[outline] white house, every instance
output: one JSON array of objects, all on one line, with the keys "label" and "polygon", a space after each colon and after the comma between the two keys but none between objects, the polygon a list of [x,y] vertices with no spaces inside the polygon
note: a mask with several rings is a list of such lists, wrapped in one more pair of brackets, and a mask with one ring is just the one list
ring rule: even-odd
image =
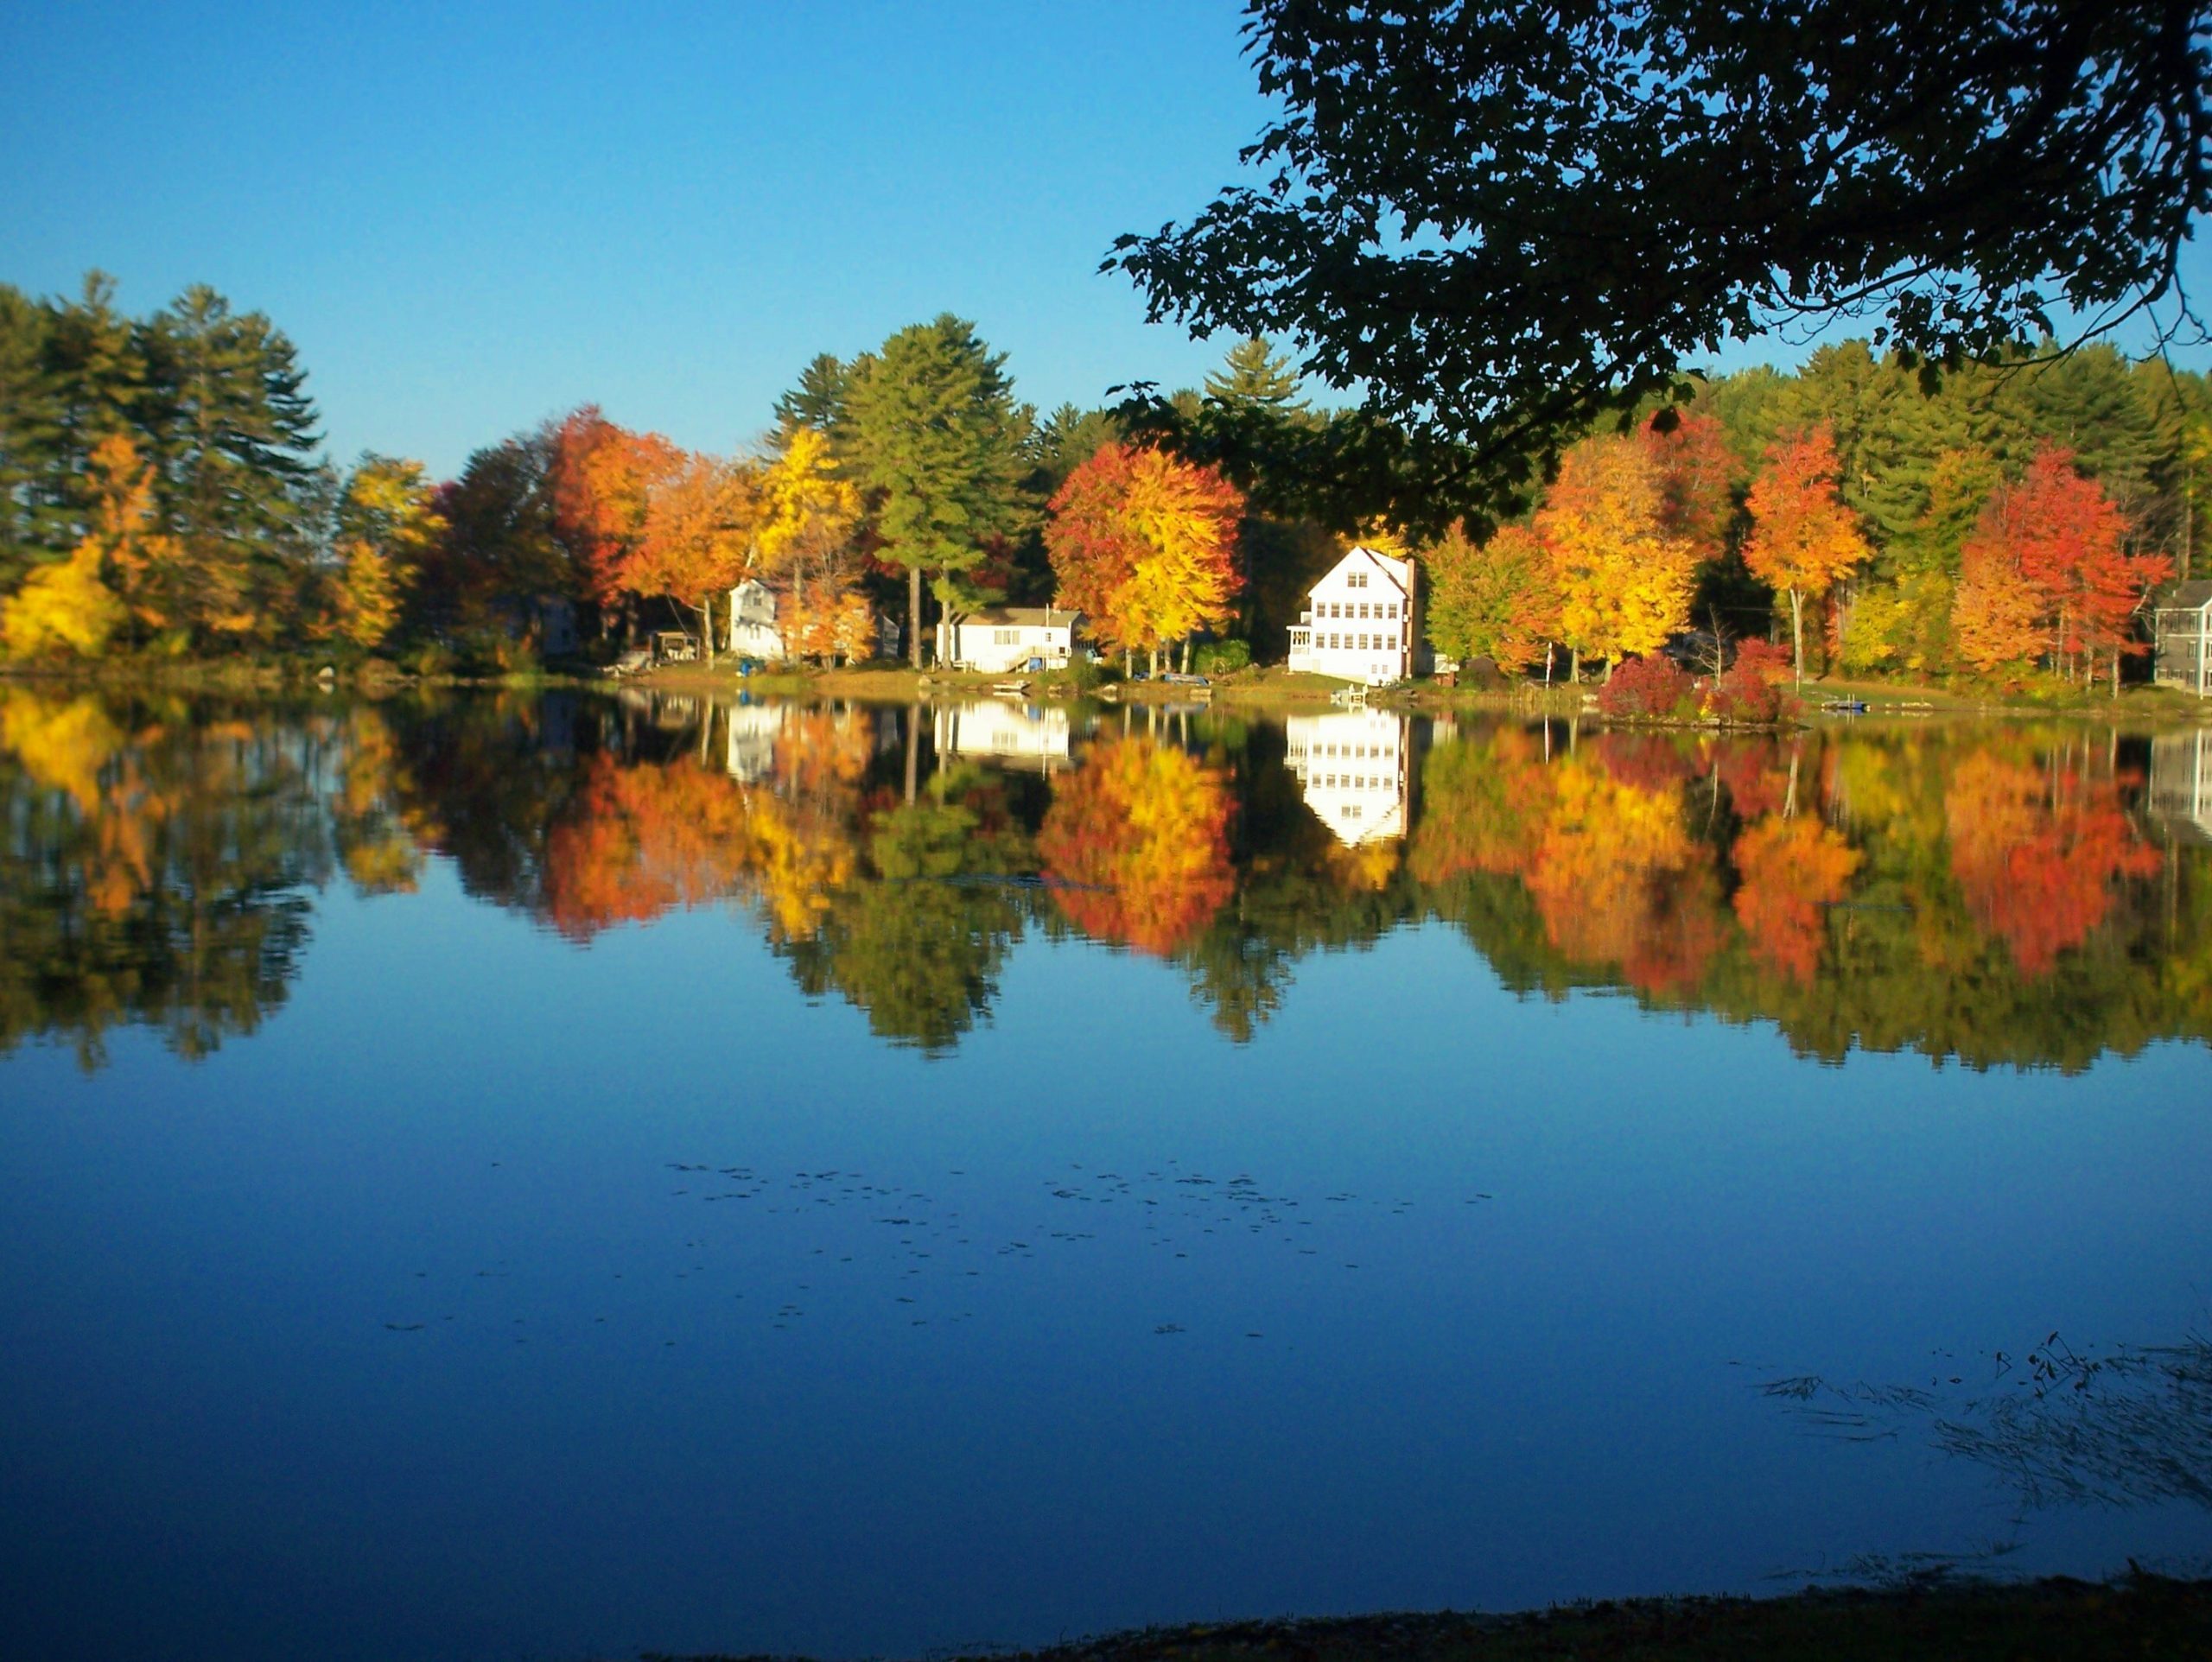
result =
[{"label": "white house", "polygon": [[773,770],[776,745],[783,732],[790,706],[780,702],[772,704],[746,702],[725,709],[726,737],[725,769],[729,776],[743,783],[754,783],[768,777]]},{"label": "white house", "polygon": [[1382,838],[1403,837],[1408,828],[1409,726],[1404,718],[1386,711],[1357,709],[1322,714],[1292,714],[1286,719],[1287,763],[1300,782],[1306,803],[1340,841],[1354,847]]},{"label": "white house", "polygon": [[991,607],[972,613],[955,624],[939,621],[936,649],[939,663],[988,673],[1005,673],[1031,668],[1064,668],[1073,654],[1080,613],[1048,606],[1043,608]]},{"label": "white house", "polygon": [[786,656],[784,638],[777,620],[777,597],[760,580],[749,578],[731,589],[728,595],[728,650],[734,656],[748,657],[769,662],[781,662]]},{"label": "white house", "polygon": [[1418,636],[1413,562],[1356,546],[1312,587],[1306,609],[1290,631],[1289,668],[1377,686],[1404,679],[1415,670]]},{"label": "white house", "polygon": [[[779,618],[779,596],[758,579],[749,578],[729,591],[728,598],[728,649],[732,655],[773,663],[785,662],[791,655]],[[874,612],[863,620],[841,613],[836,653],[850,663],[873,657],[897,657],[903,632],[896,622]],[[864,638],[872,628],[874,639]]]},{"label": "white house", "polygon": [[1063,705],[1034,706],[994,700],[935,707],[935,739],[937,754],[1020,764],[1046,773],[1070,764],[1072,735],[1068,709]]},{"label": "white house", "polygon": [[2152,616],[2155,650],[2154,676],[2158,684],[2173,685],[2201,696],[2212,695],[2212,580],[2182,583],[2157,606]]}]

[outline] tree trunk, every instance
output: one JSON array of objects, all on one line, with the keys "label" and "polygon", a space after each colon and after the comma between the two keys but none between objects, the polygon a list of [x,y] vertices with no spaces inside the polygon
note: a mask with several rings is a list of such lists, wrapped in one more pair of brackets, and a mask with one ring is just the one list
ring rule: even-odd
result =
[{"label": "tree trunk", "polygon": [[1793,654],[1796,685],[1802,689],[1803,678],[1802,627],[1802,596],[1796,588],[1793,587],[1788,591],[1791,604],[1793,618]]},{"label": "tree trunk", "polygon": [[702,646],[705,665],[710,669],[715,662],[715,652],[712,607],[712,591],[709,590],[702,599],[701,608],[702,618]]},{"label": "tree trunk", "polygon": [[1133,650],[1125,644],[1123,657],[1123,679],[1128,679],[1133,674]]},{"label": "tree trunk", "polygon": [[910,805],[916,800],[918,769],[918,720],[921,706],[911,705],[907,707],[905,755],[905,801]]},{"label": "tree trunk", "polygon": [[923,666],[920,625],[921,599],[921,572],[918,565],[909,568],[909,655],[911,666],[918,670]]},{"label": "tree trunk", "polygon": [[1192,637],[1185,635],[1181,644],[1181,673],[1189,674],[1191,669]]},{"label": "tree trunk", "polygon": [[1579,685],[1580,681],[1580,665],[1579,647],[1571,648],[1571,669],[1570,681],[1571,684]]}]

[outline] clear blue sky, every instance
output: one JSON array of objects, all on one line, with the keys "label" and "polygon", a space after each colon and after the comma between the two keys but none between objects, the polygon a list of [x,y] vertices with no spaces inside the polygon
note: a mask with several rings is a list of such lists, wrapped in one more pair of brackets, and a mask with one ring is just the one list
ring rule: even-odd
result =
[{"label": "clear blue sky", "polygon": [[471,448],[584,401],[692,446],[731,448],[767,426],[770,403],[815,352],[865,350],[902,325],[950,309],[976,320],[1032,402],[1089,403],[1132,377],[1193,384],[1225,347],[1147,325],[1128,282],[1094,270],[1115,235],[1188,214],[1222,182],[1266,114],[1238,46],[1235,0],[702,5],[35,5],[0,6],[0,59],[11,66],[0,128],[0,279],[35,293],[71,290],[93,265],[116,275],[127,310],[149,311],[195,280],[270,315],[298,344],[335,454],[376,447],[454,472]]},{"label": "clear blue sky", "polygon": [[[1189,215],[1224,181],[1267,114],[1239,48],[1237,0],[910,0],[675,6],[59,4],[0,3],[0,60],[10,67],[0,114],[0,279],[35,293],[72,290],[91,266],[116,274],[125,308],[143,314],[198,280],[272,316],[299,344],[335,455],[375,447],[454,472],[471,448],[586,401],[691,447],[736,447],[766,427],[771,403],[816,352],[856,352],[907,323],[950,309],[975,320],[1036,404],[1090,403],[1131,378],[1193,385],[1226,346],[1147,326],[1128,281],[1094,270],[1115,235]],[[1730,352],[1726,362],[1798,359],[1802,346],[1773,341]]]}]

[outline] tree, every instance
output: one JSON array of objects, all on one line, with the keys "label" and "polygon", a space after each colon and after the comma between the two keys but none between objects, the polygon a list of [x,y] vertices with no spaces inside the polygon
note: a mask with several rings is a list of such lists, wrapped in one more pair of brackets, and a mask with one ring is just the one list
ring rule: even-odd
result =
[{"label": "tree", "polygon": [[1879,310],[1884,339],[1943,364],[2048,333],[2059,307],[2090,318],[2170,293],[2190,224],[2212,208],[2207,65],[2199,9],[2134,0],[2090,9],[2039,0],[1969,0],[1931,10],[1831,0],[1783,10],[1734,0],[1650,0],[1532,8],[1510,0],[1376,9],[1351,0],[1247,0],[1246,33],[1262,91],[1282,112],[1243,154],[1262,177],[1224,190],[1191,222],[1118,239],[1106,263],[1137,281],[1153,320],[1296,340],[1305,371],[1340,390],[1360,389],[1373,419],[1470,441],[1446,479],[1458,513],[1491,510],[1595,416],[1668,385],[1687,357],[1786,322]]},{"label": "tree", "polygon": [[912,665],[922,663],[921,592],[924,573],[953,575],[979,564],[989,537],[1020,528],[1028,509],[1020,489],[1028,413],[1014,404],[1002,354],[990,353],[970,323],[947,314],[893,334],[874,360],[857,368],[847,388],[853,476],[873,497],[880,558],[906,570],[908,579],[908,642]]},{"label": "tree", "polygon": [[260,312],[238,314],[213,289],[198,284],[188,289],[143,331],[148,378],[145,420],[170,532],[181,545],[181,558],[164,574],[159,610],[204,642],[273,639],[289,623],[288,600],[296,586],[301,489],[310,481],[307,458],[319,441],[315,413],[293,344]]},{"label": "tree", "polygon": [[634,434],[607,420],[596,406],[586,405],[563,420],[553,432],[546,479],[552,510],[551,530],[595,598],[604,601],[619,594],[661,592],[640,587],[631,569],[645,537],[649,495],[654,481],[674,473],[683,464],[683,452],[659,434]]},{"label": "tree", "polygon": [[1871,553],[1854,518],[1836,495],[1838,467],[1831,434],[1817,426],[1810,432],[1785,438],[1769,449],[1764,469],[1751,485],[1747,505],[1754,523],[1743,548],[1745,563],[1753,574],[1787,594],[1790,604],[1795,671],[1799,684],[1803,679],[1802,612],[1804,599],[1823,596],[1835,581],[1867,560]]},{"label": "tree", "polygon": [[645,515],[634,555],[623,566],[620,583],[629,592],[645,597],[660,594],[676,597],[700,614],[702,650],[710,664],[715,654],[713,598],[737,584],[751,564],[761,520],[760,478],[754,466],[702,454],[678,453],[670,464],[648,479]]},{"label": "tree", "polygon": [[1649,448],[1627,437],[1586,440],[1568,452],[1535,527],[1549,555],[1558,606],[1559,638],[1573,653],[1573,673],[1578,681],[1584,654],[1611,659],[1654,650],[1685,622],[1695,557],[1689,542],[1664,530],[1662,481]]},{"label": "tree", "polygon": [[38,567],[0,609],[0,646],[10,658],[22,659],[51,656],[98,657],[126,618],[125,609],[101,578],[105,551],[99,537],[88,535],[69,557]]},{"label": "tree", "polygon": [[338,507],[337,628],[343,638],[362,651],[375,651],[386,642],[399,620],[404,597],[414,581],[423,559],[448,530],[434,504],[434,493],[420,462],[365,454],[346,481]]},{"label": "tree", "polygon": [[469,456],[460,479],[439,487],[434,509],[446,527],[437,543],[424,552],[420,576],[409,600],[416,621],[441,628],[479,626],[499,603],[523,598],[549,595],[579,600],[587,593],[587,574],[556,533],[553,471],[560,429],[550,425],[477,450]]},{"label": "tree", "polygon": [[842,650],[838,642],[850,632],[853,610],[866,611],[865,600],[855,593],[860,559],[853,543],[861,509],[859,492],[836,468],[826,435],[809,426],[791,429],[782,451],[763,476],[758,552],[763,572],[783,588],[786,600],[783,631],[786,650],[795,656],[827,655]]},{"label": "tree", "polygon": [[1205,396],[1211,403],[1277,416],[1302,415],[1308,406],[1299,396],[1299,377],[1290,359],[1274,352],[1265,339],[1255,335],[1230,348],[1220,370],[1209,373],[1205,381]]},{"label": "tree", "polygon": [[1093,937],[1164,957],[1183,948],[1204,929],[1235,891],[1227,833],[1232,809],[1220,774],[1173,746],[1133,737],[1093,745],[1078,771],[1061,781],[1038,836],[1038,851],[1063,910],[1077,926]]},{"label": "tree", "polygon": [[1465,660],[1485,656],[1508,672],[1523,669],[1542,657],[1557,620],[1550,561],[1541,539],[1528,528],[1507,525],[1495,531],[1485,543],[1477,544],[1462,527],[1455,528],[1421,557],[1428,576],[1427,632],[1432,642],[1449,655]]},{"label": "tree", "polygon": [[1160,648],[1227,619],[1243,580],[1234,561],[1244,498],[1218,473],[1152,449],[1109,444],[1073,473],[1052,499],[1045,536],[1062,605],[1084,614],[1094,638],[1110,649],[1151,651],[1155,669]]},{"label": "tree", "polygon": [[839,431],[846,420],[848,394],[853,370],[832,354],[823,353],[808,361],[795,386],[779,396],[772,408],[779,442],[787,442],[790,435],[801,428],[810,429],[827,438]]},{"label": "tree", "polygon": [[2039,451],[2019,480],[2001,483],[1989,498],[1961,552],[1961,580],[1953,613],[1961,655],[1980,669],[2049,652],[2063,669],[2079,657],[2093,675],[2094,657],[2109,654],[2117,691],[2119,658],[2136,648],[2130,637],[2133,616],[2152,586],[2171,574],[2171,562],[2162,555],[2129,553],[2125,520],[2096,483],[2076,473],[2070,452],[2048,446]]}]

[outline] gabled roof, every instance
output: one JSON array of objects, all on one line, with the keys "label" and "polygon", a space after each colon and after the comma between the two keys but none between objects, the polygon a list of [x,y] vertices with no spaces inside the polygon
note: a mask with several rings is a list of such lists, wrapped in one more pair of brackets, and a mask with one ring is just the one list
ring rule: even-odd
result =
[{"label": "gabled roof", "polygon": [[1401,593],[1409,598],[1410,561],[1394,558],[1363,546],[1356,546],[1317,580],[1315,586],[1356,563],[1367,564],[1379,570]]},{"label": "gabled roof", "polygon": [[2209,602],[2212,602],[2212,580],[2199,580],[2179,584],[2164,598],[2157,603],[2158,607],[2168,609],[2201,609]]}]

